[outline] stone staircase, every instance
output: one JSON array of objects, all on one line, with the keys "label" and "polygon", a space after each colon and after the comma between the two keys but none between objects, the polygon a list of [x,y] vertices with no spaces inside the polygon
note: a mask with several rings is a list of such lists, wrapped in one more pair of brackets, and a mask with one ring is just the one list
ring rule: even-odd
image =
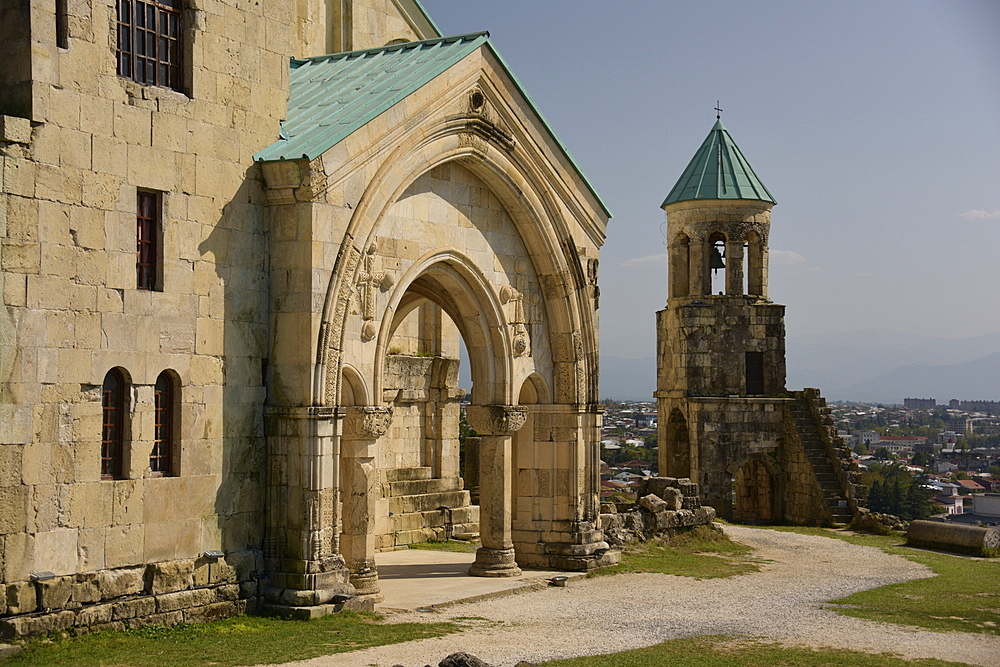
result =
[{"label": "stone staircase", "polygon": [[[388,501],[390,529],[394,537],[394,546],[402,546],[418,542],[457,536],[470,537],[479,535],[479,507],[471,504],[469,491],[463,489],[463,480],[459,478],[433,478],[431,467],[394,468],[383,472],[382,497]],[[449,506],[452,510],[441,510],[441,506]]]},{"label": "stone staircase", "polygon": [[853,510],[838,473],[839,460],[832,460],[827,446],[823,441],[817,422],[804,398],[797,398],[791,406],[790,411],[804,448],[823,493],[832,521],[836,523],[850,524],[853,518]]}]

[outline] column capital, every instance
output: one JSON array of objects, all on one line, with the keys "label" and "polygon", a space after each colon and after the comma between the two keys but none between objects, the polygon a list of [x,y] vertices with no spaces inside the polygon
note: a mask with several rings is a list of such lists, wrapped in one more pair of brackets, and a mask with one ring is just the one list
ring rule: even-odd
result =
[{"label": "column capital", "polygon": [[391,406],[365,406],[361,407],[346,407],[343,425],[343,434],[349,437],[354,438],[377,439],[387,432],[392,422],[393,410]]},{"label": "column capital", "polygon": [[491,436],[512,435],[524,425],[527,417],[527,409],[522,406],[490,405],[471,405],[466,408],[466,417],[473,429],[481,435]]}]

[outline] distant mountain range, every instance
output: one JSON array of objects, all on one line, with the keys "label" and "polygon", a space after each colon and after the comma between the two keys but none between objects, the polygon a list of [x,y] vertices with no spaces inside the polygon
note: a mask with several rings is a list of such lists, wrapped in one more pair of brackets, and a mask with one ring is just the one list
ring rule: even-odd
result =
[{"label": "distant mountain range", "polygon": [[[862,331],[800,336],[787,340],[787,388],[819,387],[828,399],[901,404],[906,397],[936,398],[941,405],[953,397],[962,400],[1000,400],[1000,332],[962,339],[946,339],[878,329]],[[623,359],[610,355],[601,355],[601,397],[629,400],[650,400],[655,387],[655,358]]]}]

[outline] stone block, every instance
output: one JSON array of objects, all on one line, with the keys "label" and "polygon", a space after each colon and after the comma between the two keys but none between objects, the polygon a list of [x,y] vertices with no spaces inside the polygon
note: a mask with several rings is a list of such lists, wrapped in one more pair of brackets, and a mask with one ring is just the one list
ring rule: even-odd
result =
[{"label": "stone block", "polygon": [[148,592],[155,595],[188,589],[194,584],[194,563],[191,559],[150,564],[147,568],[146,575],[146,585]]},{"label": "stone block", "polygon": [[31,582],[24,581],[12,583],[6,586],[6,598],[7,612],[10,614],[21,614],[33,611],[37,608],[37,599],[35,589]]},{"label": "stone block", "polygon": [[20,637],[37,636],[68,629],[73,625],[76,615],[73,611],[63,611],[39,616],[24,616],[17,618],[8,619],[0,623],[0,636],[9,639]]},{"label": "stone block", "polygon": [[119,601],[113,604],[112,618],[115,620],[124,620],[147,616],[156,611],[156,600],[151,596]]},{"label": "stone block", "polygon": [[85,627],[108,623],[112,621],[113,613],[113,604],[100,604],[86,607],[77,612],[75,624],[79,627]]},{"label": "stone block", "polygon": [[27,508],[28,486],[5,486],[0,488],[0,534],[8,534],[22,531],[26,523],[27,515]]},{"label": "stone block", "polygon": [[661,498],[653,494],[649,494],[639,499],[638,504],[655,514],[664,511],[668,509],[668,503]]},{"label": "stone block", "polygon": [[188,609],[183,612],[185,623],[202,623],[238,615],[246,611],[246,601],[236,601],[234,602],[218,602],[205,606]]},{"label": "stone block", "polygon": [[133,567],[108,570],[97,573],[94,579],[94,583],[97,587],[103,600],[109,600],[124,596],[139,594],[144,591],[144,579],[145,567]]},{"label": "stone block", "polygon": [[198,588],[200,589],[185,590],[156,596],[156,610],[161,613],[179,610],[187,609],[191,607],[202,606],[216,602],[216,595],[214,590],[209,588]]},{"label": "stone block", "polygon": [[76,603],[87,604],[98,602],[102,600],[101,591],[96,582],[97,573],[77,574],[71,597],[71,600]]},{"label": "stone block", "polygon": [[75,577],[71,576],[66,576],[38,582],[36,584],[41,607],[51,609],[60,609],[66,606],[72,596]]},{"label": "stone block", "polygon": [[4,115],[0,117],[0,141],[27,144],[31,143],[31,126],[29,118],[23,118]]}]

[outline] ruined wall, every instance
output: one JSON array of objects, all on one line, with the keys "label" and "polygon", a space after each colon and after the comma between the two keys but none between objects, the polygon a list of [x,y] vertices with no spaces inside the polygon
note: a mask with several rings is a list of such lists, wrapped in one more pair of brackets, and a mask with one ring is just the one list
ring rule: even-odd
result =
[{"label": "ruined wall", "polygon": [[[2,118],[0,228],[5,313],[0,425],[0,584],[19,591],[32,573],[48,571],[81,585],[102,573],[180,559],[191,561],[210,548],[230,553],[261,547],[263,370],[267,353],[267,294],[262,191],[250,156],[275,139],[285,111],[292,32],[284,3],[247,4],[225,1],[183,10],[182,91],[141,84],[116,74],[116,3],[70,2],[66,48],[56,46],[56,19],[50,4],[31,3],[31,22],[1,23],[32,42],[30,109],[20,102],[6,113],[30,111],[31,118]],[[124,466],[118,479],[101,479],[102,410],[101,386],[108,371],[118,367],[127,381]],[[149,463],[154,434],[154,382],[165,371],[177,378],[177,453],[166,475],[152,474]],[[137,201],[140,190],[154,193],[159,249],[154,289],[136,289]],[[74,624],[103,622],[105,598],[72,594],[68,604],[95,605],[93,614],[74,612]],[[0,99],[17,86],[23,63],[7,62]],[[19,606],[0,612],[17,616]]]}]

